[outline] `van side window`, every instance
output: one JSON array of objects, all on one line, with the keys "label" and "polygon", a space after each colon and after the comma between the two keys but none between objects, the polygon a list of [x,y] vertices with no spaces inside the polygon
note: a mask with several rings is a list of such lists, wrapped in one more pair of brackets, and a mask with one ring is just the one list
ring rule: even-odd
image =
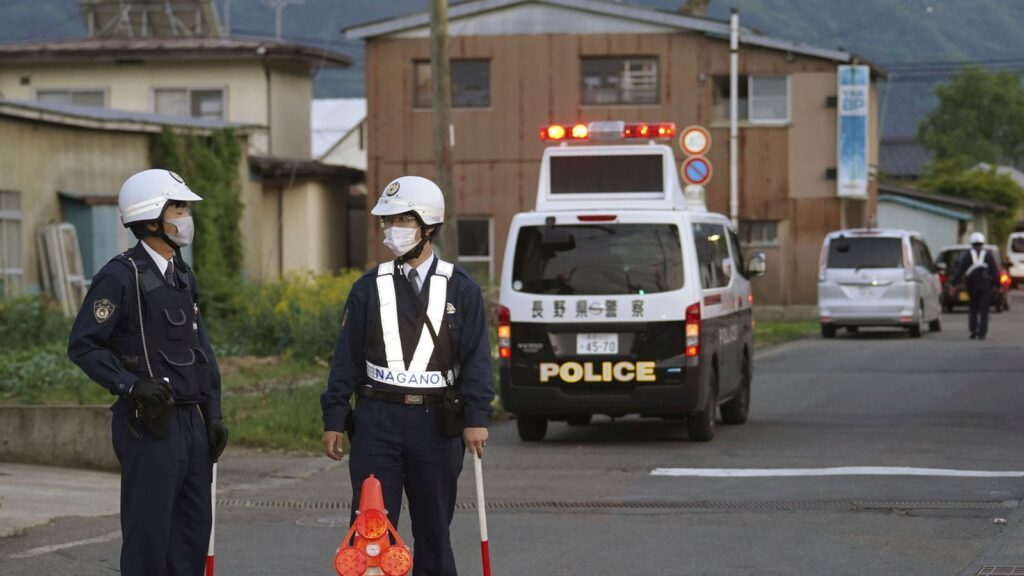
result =
[{"label": "van side window", "polygon": [[693,227],[695,245],[697,253],[702,287],[706,289],[727,287],[730,281],[730,276],[727,272],[725,265],[730,256],[728,245],[728,237],[724,226],[717,224],[695,223]]},{"label": "van side window", "polygon": [[741,250],[741,245],[738,237],[736,233],[731,230],[729,232],[729,240],[735,269],[743,278],[749,278],[746,268],[746,261]]},{"label": "van side window", "polygon": [[929,270],[933,270],[935,267],[927,246],[921,241],[917,239],[911,239],[913,250],[914,264]]}]

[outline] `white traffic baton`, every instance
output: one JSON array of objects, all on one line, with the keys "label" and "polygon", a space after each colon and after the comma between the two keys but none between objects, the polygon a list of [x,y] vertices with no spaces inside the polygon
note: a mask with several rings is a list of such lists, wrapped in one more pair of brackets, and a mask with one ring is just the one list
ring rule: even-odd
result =
[{"label": "white traffic baton", "polygon": [[481,544],[481,549],[483,568],[483,576],[490,576],[491,572],[490,568],[489,547],[486,518],[485,500],[483,483],[482,460],[478,454],[474,454],[474,473],[476,485],[477,505]]},{"label": "white traffic baton", "polygon": [[205,576],[214,576],[215,539],[216,511],[217,470],[217,463],[214,461],[212,471],[211,494],[211,528],[206,565]]}]

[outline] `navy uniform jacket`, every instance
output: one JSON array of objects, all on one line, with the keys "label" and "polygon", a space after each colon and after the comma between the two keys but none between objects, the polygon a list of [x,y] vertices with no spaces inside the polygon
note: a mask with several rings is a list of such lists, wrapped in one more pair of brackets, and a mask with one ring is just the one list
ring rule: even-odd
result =
[{"label": "navy uniform jacket", "polygon": [[[456,313],[452,316],[454,328],[453,333],[454,357],[459,367],[458,383],[464,399],[466,427],[486,427],[492,410],[491,404],[494,394],[490,347],[484,304],[480,286],[462,268],[455,266],[447,291],[447,302],[455,306]],[[351,409],[350,399],[356,387],[367,380],[365,354],[368,320],[379,325],[380,309],[376,281],[377,267],[365,273],[353,286],[347,301],[328,379],[327,390],[320,396],[325,431],[343,432]]]},{"label": "navy uniform jacket", "polygon": [[[122,399],[127,399],[132,387],[141,377],[123,367],[120,354],[112,348],[111,338],[139,337],[140,331],[134,272],[130,264],[115,257],[96,274],[72,327],[68,345],[68,357],[92,379]],[[197,325],[200,345],[210,361],[210,399],[201,406],[207,418],[222,418],[220,373],[201,314]],[[200,301],[196,278],[189,267],[175,258],[175,275],[190,286],[192,299],[197,305]],[[156,266],[151,257],[140,243],[124,253],[137,263],[143,272],[143,266]],[[151,358],[157,352],[150,350]],[[145,369],[141,368],[138,374],[143,374]]]},{"label": "navy uniform jacket", "polygon": [[998,285],[1000,273],[991,250],[985,250],[985,264],[987,269],[979,269],[967,276],[967,272],[973,264],[972,253],[975,249],[971,248],[962,257],[955,276],[954,284],[958,284],[961,281],[965,281],[968,292],[979,293],[983,293]]}]

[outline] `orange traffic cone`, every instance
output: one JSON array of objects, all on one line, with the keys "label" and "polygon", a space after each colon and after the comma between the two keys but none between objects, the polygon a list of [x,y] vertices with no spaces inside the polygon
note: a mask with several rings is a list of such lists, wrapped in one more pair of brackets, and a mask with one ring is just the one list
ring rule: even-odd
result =
[{"label": "orange traffic cone", "polygon": [[[356,519],[343,540],[335,558],[335,568],[339,576],[366,576],[375,575],[402,576],[410,572],[412,567],[412,555],[387,516],[380,482],[371,474],[363,483]],[[391,544],[391,536],[396,541]]]}]

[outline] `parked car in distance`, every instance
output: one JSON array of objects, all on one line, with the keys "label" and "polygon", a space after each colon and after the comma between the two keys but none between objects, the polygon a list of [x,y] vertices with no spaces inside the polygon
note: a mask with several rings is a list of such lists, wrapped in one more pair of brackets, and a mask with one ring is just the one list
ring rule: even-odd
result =
[{"label": "parked car in distance", "polygon": [[[962,281],[958,285],[953,285],[952,281],[961,263],[971,246],[967,244],[961,244],[942,248],[935,259],[940,271],[940,279],[942,286],[941,299],[943,310],[948,312],[959,306],[967,306],[969,302],[969,296]],[[1003,258],[998,247],[987,243],[983,248],[992,254],[1000,270],[999,275],[999,285],[993,288],[992,307],[997,313],[1009,309],[1009,299],[1008,295],[1011,285],[1011,278],[1007,269],[1006,262]]]},{"label": "parked car in distance", "polygon": [[1006,253],[1008,265],[1008,272],[1011,282],[1011,288],[1015,288],[1022,283],[1024,283],[1024,231],[1010,233],[1007,243],[1007,248]]},{"label": "parked car in distance", "polygon": [[937,269],[920,234],[909,231],[889,229],[852,229],[827,233],[822,246],[819,267],[818,297],[819,317],[823,338],[833,338],[841,327],[855,333],[860,327],[878,326],[897,327],[907,330],[912,338],[920,337],[925,324],[932,332],[941,330],[940,282]]}]

